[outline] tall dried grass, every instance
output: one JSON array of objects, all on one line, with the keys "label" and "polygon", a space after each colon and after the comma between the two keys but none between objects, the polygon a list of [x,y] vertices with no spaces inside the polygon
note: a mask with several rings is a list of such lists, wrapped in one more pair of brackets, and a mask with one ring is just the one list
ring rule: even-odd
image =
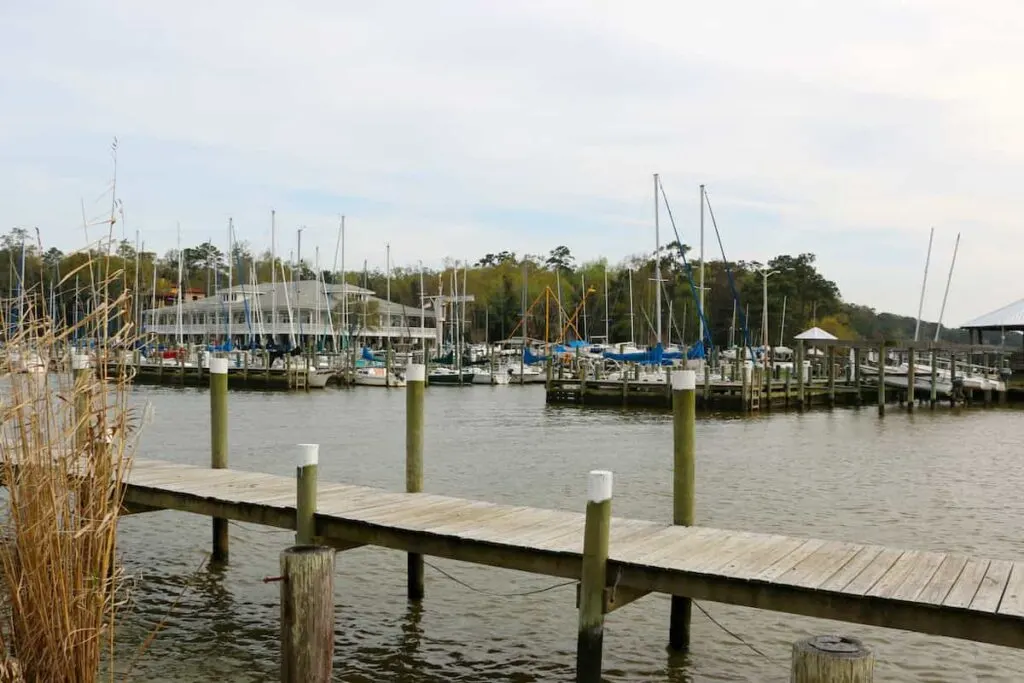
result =
[{"label": "tall dried grass", "polygon": [[[93,313],[74,327],[58,328],[45,309],[44,297],[27,297],[26,310],[13,321],[7,305],[0,318],[0,476],[7,495],[0,508],[0,595],[4,609],[0,624],[0,682],[19,680],[46,682],[91,683],[100,677],[101,664],[113,658],[115,623],[122,605],[121,574],[115,558],[117,524],[123,500],[123,485],[132,455],[139,421],[128,404],[129,384],[117,359],[125,354],[98,345],[77,379],[70,371],[71,340],[78,330],[102,330],[110,320],[122,320],[125,330],[133,329],[124,314],[132,309],[127,293],[97,305]],[[26,372],[26,358],[37,356],[52,367],[48,373]],[[109,291],[102,282],[93,292]],[[109,274],[111,282],[121,274]]]}]

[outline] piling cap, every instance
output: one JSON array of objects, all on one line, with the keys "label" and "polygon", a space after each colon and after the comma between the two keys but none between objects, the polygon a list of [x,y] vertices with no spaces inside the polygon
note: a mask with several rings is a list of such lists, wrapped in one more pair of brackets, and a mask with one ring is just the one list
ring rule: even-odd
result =
[{"label": "piling cap", "polygon": [[696,373],[692,370],[684,370],[672,373],[671,379],[672,383],[672,389],[675,391],[684,391],[688,390],[693,391],[696,387]]},{"label": "piling cap", "polygon": [[211,374],[228,374],[228,369],[229,363],[227,358],[217,357],[209,359],[209,370]]},{"label": "piling cap", "polygon": [[319,444],[298,444],[297,449],[297,467],[301,468],[312,465],[318,465]]},{"label": "piling cap", "polygon": [[594,470],[589,473],[587,490],[588,496],[588,501],[598,503],[603,502],[612,498],[613,478],[613,472],[606,470]]},{"label": "piling cap", "polygon": [[425,364],[408,363],[406,367],[405,378],[407,382],[424,382],[426,377]]}]

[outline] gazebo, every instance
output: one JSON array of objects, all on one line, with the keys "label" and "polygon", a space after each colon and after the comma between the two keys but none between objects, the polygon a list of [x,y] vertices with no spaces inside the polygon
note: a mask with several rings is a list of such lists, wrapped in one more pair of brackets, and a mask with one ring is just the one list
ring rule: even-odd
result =
[{"label": "gazebo", "polygon": [[815,326],[798,334],[794,337],[795,340],[816,341],[822,341],[837,340],[837,337],[820,328]]}]

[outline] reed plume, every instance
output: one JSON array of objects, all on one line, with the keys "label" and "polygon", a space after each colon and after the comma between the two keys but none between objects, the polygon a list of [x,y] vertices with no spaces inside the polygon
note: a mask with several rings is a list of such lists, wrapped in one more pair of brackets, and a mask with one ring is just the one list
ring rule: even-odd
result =
[{"label": "reed plume", "polygon": [[[104,669],[112,679],[115,624],[123,602],[120,571],[115,555],[117,526],[123,500],[123,486],[131,460],[139,421],[129,405],[129,383],[123,358],[132,338],[130,295],[121,287],[112,287],[123,275],[108,271],[93,288],[92,313],[70,325],[45,308],[45,296],[22,295],[17,302],[6,302],[0,317],[0,471],[5,497],[0,504],[0,596],[4,607],[0,623],[0,681],[93,683]],[[71,348],[79,338],[92,338],[96,346],[86,354]]]}]

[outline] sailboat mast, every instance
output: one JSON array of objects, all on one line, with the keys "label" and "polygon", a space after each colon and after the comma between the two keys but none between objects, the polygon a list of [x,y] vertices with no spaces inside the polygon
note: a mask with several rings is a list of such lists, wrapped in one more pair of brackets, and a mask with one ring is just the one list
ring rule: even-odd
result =
[{"label": "sailboat mast", "polygon": [[277,303],[276,272],[276,210],[272,209],[271,214],[271,299],[271,316],[270,329],[271,341],[276,347],[278,314]]},{"label": "sailboat mast", "polygon": [[780,319],[780,323],[779,344],[780,347],[784,345],[784,336],[785,320],[787,301],[787,297],[788,296],[784,295],[782,310],[782,314]]},{"label": "sailboat mast", "polygon": [[178,273],[177,294],[177,302],[176,321],[178,342],[179,346],[183,346],[182,313],[182,297],[183,275],[183,262],[181,248],[180,221],[177,226]]},{"label": "sailboat mast", "polygon": [[931,227],[923,279],[919,302],[919,307],[915,327],[914,342],[918,341],[921,323],[927,281],[934,234],[934,227]]},{"label": "sailboat mast", "polygon": [[608,281],[607,262],[604,268],[604,277],[605,319],[605,343],[610,345],[610,319],[609,296]]},{"label": "sailboat mast", "polygon": [[942,322],[947,301],[951,280],[956,260],[960,239],[960,233],[957,233],[953,255],[949,271],[941,308],[939,318],[936,327],[934,339],[937,343],[942,327]]},{"label": "sailboat mast", "polygon": [[629,286],[629,304],[630,336],[630,343],[635,344],[634,313],[632,269],[628,268]]},{"label": "sailboat mast", "polygon": [[586,341],[589,337],[587,324],[586,303],[586,288],[585,275],[581,273],[582,308],[583,336],[583,340]]},{"label": "sailboat mast", "polygon": [[340,221],[338,241],[336,245],[335,260],[332,272],[338,272],[338,255],[339,249],[341,254],[340,274],[341,284],[341,323],[342,335],[345,335],[347,330],[347,295],[346,286],[344,250],[345,234],[345,218],[342,214]]},{"label": "sailboat mast", "polygon": [[699,309],[700,339],[703,344],[707,335],[704,322],[705,298],[705,266],[704,243],[704,214],[705,187],[703,183],[699,186],[700,198],[700,220],[699,227],[700,235],[699,239],[700,257],[699,280]]},{"label": "sailboat mast", "polygon": [[227,336],[225,350],[230,352],[233,348],[232,337],[233,309],[234,297],[231,290],[233,283],[233,245],[232,241],[233,225],[233,219],[229,217],[228,227],[227,284]]},{"label": "sailboat mast", "polygon": [[419,262],[420,318],[420,345],[423,352],[423,357],[422,361],[424,365],[427,363],[425,327],[425,299],[424,270],[422,261]]},{"label": "sailboat mast", "polygon": [[656,329],[657,345],[662,343],[661,284],[660,251],[659,201],[658,200],[659,177],[657,173],[653,174],[654,183],[654,215],[656,247],[654,252],[655,264],[654,274],[655,286]]}]

